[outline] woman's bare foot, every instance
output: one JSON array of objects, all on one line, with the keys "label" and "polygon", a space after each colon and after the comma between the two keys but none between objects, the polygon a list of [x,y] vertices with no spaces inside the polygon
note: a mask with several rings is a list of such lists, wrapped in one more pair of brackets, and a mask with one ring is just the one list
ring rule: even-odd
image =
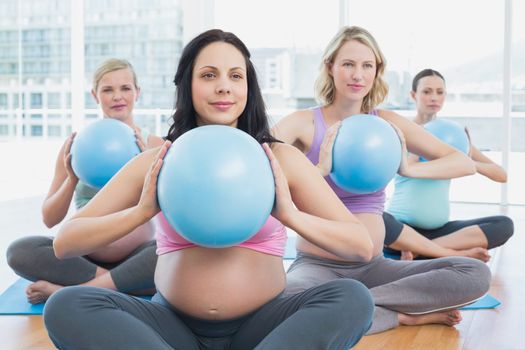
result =
[{"label": "woman's bare foot", "polygon": [[491,257],[487,249],[480,247],[476,247],[472,248],[463,250],[460,251],[462,257],[463,256],[474,258],[480,260],[484,262],[488,262],[489,261]]},{"label": "woman's bare foot", "polygon": [[43,303],[55,292],[63,287],[63,286],[51,283],[43,280],[39,280],[29,285],[26,289],[26,293],[28,301],[32,304],[36,304]]},{"label": "woman's bare foot", "polygon": [[415,256],[413,252],[409,251],[401,251],[400,260],[407,260],[409,261],[414,260]]},{"label": "woman's bare foot", "polygon": [[425,314],[419,315],[410,315],[399,313],[398,316],[399,323],[402,325],[413,325],[436,324],[442,324],[450,326],[453,326],[461,322],[462,318],[459,310],[449,310],[447,311],[443,311]]}]

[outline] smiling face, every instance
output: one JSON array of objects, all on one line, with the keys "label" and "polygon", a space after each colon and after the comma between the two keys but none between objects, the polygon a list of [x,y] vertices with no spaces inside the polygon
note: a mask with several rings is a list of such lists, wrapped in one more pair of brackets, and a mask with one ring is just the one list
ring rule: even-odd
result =
[{"label": "smiling face", "polygon": [[93,96],[102,109],[105,117],[116,119],[131,124],[132,122],[132,114],[135,102],[139,98],[140,90],[135,86],[133,73],[129,68],[117,70],[104,74],[98,83],[96,90],[91,92]]},{"label": "smiling face", "polygon": [[446,95],[446,90],[444,81],[439,76],[431,75],[421,78],[418,82],[416,91],[411,91],[411,96],[415,101],[418,115],[425,116],[429,120],[433,118],[442,108]]},{"label": "smiling face", "polygon": [[196,58],[192,74],[192,100],[197,116],[197,125],[217,124],[236,127],[239,117],[246,107],[248,91],[246,65],[245,60],[241,52],[232,45],[224,42],[214,42],[203,48]]},{"label": "smiling face", "polygon": [[373,85],[377,70],[376,59],[372,49],[358,41],[354,40],[350,40],[343,44],[337,53],[330,68],[330,73],[333,78],[336,92],[336,96],[344,98],[350,101],[362,101],[370,91]]}]

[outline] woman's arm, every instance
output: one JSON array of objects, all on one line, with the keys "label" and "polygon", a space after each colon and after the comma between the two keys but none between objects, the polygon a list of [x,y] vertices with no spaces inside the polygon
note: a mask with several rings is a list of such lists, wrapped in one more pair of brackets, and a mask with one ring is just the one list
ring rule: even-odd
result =
[{"label": "woman's arm", "polygon": [[299,150],[288,145],[275,143],[273,147],[274,154],[266,147],[274,172],[276,183],[276,203],[273,214],[276,218],[312,243],[344,259],[356,261],[368,261],[372,258],[373,250],[373,245],[366,227],[348,211],[316,169]]},{"label": "woman's arm", "polygon": [[475,164],[477,172],[485,176],[494,181],[502,183],[507,183],[507,174],[505,170],[499,165],[495,163],[489,158],[482,153],[472,144],[470,146],[470,155]]},{"label": "woman's arm", "polygon": [[50,228],[61,222],[67,214],[74,192],[76,186],[78,182],[78,178],[74,173],[71,166],[71,157],[70,150],[75,134],[75,132],[66,139],[59,152],[55,164],[55,170],[53,179],[51,185],[42,205],[42,215],[44,224]]},{"label": "woman's arm", "polygon": [[470,158],[459,151],[441,141],[437,138],[428,132],[422,127],[391,111],[381,110],[379,115],[399,128],[403,134],[406,141],[406,146],[409,152],[422,156],[430,161],[426,162],[419,162],[405,167],[400,174],[407,177],[419,178],[442,179],[449,179],[474,174],[476,170],[474,164]]},{"label": "woman's arm", "polygon": [[60,259],[89,254],[121,238],[142,224],[146,222],[158,213],[159,209],[156,197],[156,184],[158,173],[162,165],[163,158],[171,142],[167,142],[158,150],[150,150],[140,154],[124,166],[97,194],[92,200],[69,220],[62,225],[54,241],[55,255]]}]

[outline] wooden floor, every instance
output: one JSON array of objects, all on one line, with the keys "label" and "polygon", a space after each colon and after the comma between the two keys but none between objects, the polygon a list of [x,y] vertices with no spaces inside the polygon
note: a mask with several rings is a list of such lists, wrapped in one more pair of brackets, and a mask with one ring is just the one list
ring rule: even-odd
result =
[{"label": "wooden floor", "polygon": [[[502,305],[494,310],[462,311],[463,322],[455,328],[435,325],[416,327],[403,327],[371,336],[364,337],[354,349],[361,350],[387,349],[392,350],[405,350],[410,349],[435,350],[525,350],[525,265],[523,261],[525,242],[524,232],[525,228],[525,207],[509,207],[505,211],[515,221],[515,234],[508,244],[498,250],[490,264],[493,275],[490,293],[502,301]],[[40,222],[39,209],[41,198],[29,198],[29,199],[0,202],[0,254],[5,257],[5,249],[10,241],[27,234],[45,234],[49,233]],[[34,350],[54,348],[45,331],[41,316],[0,316],[0,349]],[[500,207],[491,205],[463,204],[454,204],[452,208],[453,218],[467,218],[500,214]],[[4,290],[17,278],[9,269],[4,260],[0,265],[0,291]]]}]

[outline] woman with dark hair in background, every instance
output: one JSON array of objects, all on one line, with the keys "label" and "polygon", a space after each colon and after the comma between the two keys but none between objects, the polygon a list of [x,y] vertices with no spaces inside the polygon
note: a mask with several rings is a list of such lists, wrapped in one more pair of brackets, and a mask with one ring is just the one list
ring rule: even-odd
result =
[{"label": "woman with dark hair in background", "polygon": [[[449,193],[450,179],[437,180],[427,179],[423,181],[406,177],[395,176],[395,190],[387,211],[383,213],[386,231],[386,241],[388,247],[401,252],[401,258],[411,260],[414,256],[437,257],[458,255],[474,257],[487,262],[490,257],[487,250],[503,245],[513,234],[514,226],[510,217],[500,215],[466,220],[449,221]],[[438,72],[431,69],[424,69],[413,78],[411,97],[415,100],[417,113],[414,122],[422,126],[436,119],[438,112],[442,109],[446,95],[445,78]],[[507,175],[504,169],[482,153],[470,142],[469,155],[474,162],[478,173],[494,181],[502,183],[507,182]],[[409,155],[409,162],[419,162],[419,156]],[[470,141],[470,135],[465,128]]]}]

